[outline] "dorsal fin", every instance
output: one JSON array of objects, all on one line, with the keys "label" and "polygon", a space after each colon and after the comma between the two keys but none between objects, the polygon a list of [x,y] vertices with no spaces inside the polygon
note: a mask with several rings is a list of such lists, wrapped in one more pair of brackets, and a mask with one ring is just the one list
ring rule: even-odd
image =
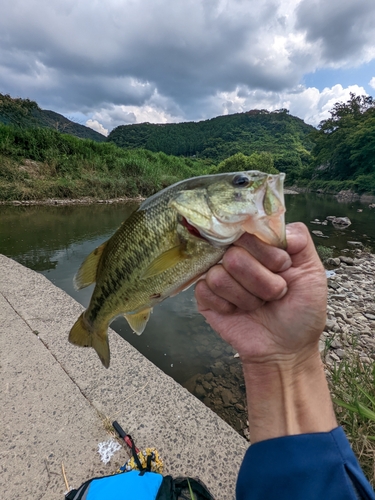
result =
[{"label": "dorsal fin", "polygon": [[74,278],[74,285],[77,290],[81,289],[90,285],[96,281],[96,277],[97,269],[100,259],[104,250],[106,246],[107,242],[105,242],[88,255],[84,261],[81,265]]},{"label": "dorsal fin", "polygon": [[151,314],[152,310],[151,308],[147,308],[142,311],[134,314],[124,314],[125,319],[127,320],[129,324],[132,329],[136,334],[141,335],[143,332],[146,326]]}]

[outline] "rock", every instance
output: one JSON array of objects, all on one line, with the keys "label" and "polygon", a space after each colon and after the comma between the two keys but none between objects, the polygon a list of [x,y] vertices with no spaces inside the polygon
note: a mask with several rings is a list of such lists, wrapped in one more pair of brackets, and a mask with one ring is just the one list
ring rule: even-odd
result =
[{"label": "rock", "polygon": [[364,315],[367,319],[375,321],[375,316],[374,314],[365,312],[364,314],[363,312]]},{"label": "rock", "polygon": [[341,301],[346,299],[346,295],[344,294],[333,294],[332,293],[331,298],[335,300],[339,300]]},{"label": "rock", "polygon": [[220,349],[216,348],[211,351],[210,352],[211,357],[215,358],[216,359],[218,358],[222,355],[222,351]]},{"label": "rock", "polygon": [[315,219],[314,221],[310,221],[311,224],[322,224],[319,220]]},{"label": "rock", "polygon": [[206,393],[202,385],[198,384],[197,384],[194,392],[197,397],[199,398],[203,398],[206,394]]},{"label": "rock", "polygon": [[366,356],[361,356],[360,359],[361,362],[364,363],[372,363],[372,362],[371,358],[370,358]]},{"label": "rock", "polygon": [[212,368],[211,370],[214,375],[217,376],[221,376],[225,375],[226,370],[225,369],[223,363],[216,363]]},{"label": "rock", "polygon": [[330,351],[329,356],[332,360],[338,362],[336,361],[340,361],[340,359],[338,355],[333,352],[331,352]]},{"label": "rock", "polygon": [[335,216],[327,216],[326,219],[327,220],[331,221],[335,219],[337,217]]},{"label": "rock", "polygon": [[346,355],[346,354],[344,350],[342,349],[337,349],[335,352],[337,356],[341,359],[347,356]]},{"label": "rock", "polygon": [[336,311],[335,315],[337,319],[338,318],[339,318],[346,322],[347,321],[347,317],[345,311]]},{"label": "rock", "polygon": [[335,325],[336,325],[336,321],[333,319],[328,319],[327,317],[326,322],[324,329],[326,331],[332,330]]},{"label": "rock", "polygon": [[342,347],[341,343],[337,340],[335,340],[337,339],[333,340],[331,344],[331,348],[336,349],[340,348]]},{"label": "rock", "polygon": [[362,242],[356,241],[347,241],[347,244],[351,246],[359,248],[363,248],[364,246]]},{"label": "rock", "polygon": [[340,261],[348,265],[354,265],[354,261],[353,258],[345,256],[339,256]]},{"label": "rock", "polygon": [[237,403],[233,406],[235,407],[237,411],[241,412],[245,412],[246,411],[244,406],[239,403]]},{"label": "rock", "polygon": [[312,234],[316,235],[315,236],[324,238],[328,238],[328,236],[324,235],[321,231],[315,230],[311,232],[313,233]]},{"label": "rock", "polygon": [[340,286],[340,285],[333,280],[332,279],[328,279],[327,281],[328,287],[333,289],[336,290],[341,287]]},{"label": "rock", "polygon": [[228,389],[224,389],[221,393],[221,397],[224,405],[226,407],[231,406],[232,397],[232,393]]},{"label": "rock", "polygon": [[349,227],[351,224],[351,222],[349,218],[347,217],[334,217],[336,218],[332,219],[332,225],[336,228],[343,229]]},{"label": "rock", "polygon": [[205,380],[202,383],[202,385],[205,390],[205,391],[210,392],[211,392],[213,388],[211,384]]},{"label": "rock", "polygon": [[326,262],[329,265],[339,266],[340,264],[340,259],[338,258],[328,258]]}]

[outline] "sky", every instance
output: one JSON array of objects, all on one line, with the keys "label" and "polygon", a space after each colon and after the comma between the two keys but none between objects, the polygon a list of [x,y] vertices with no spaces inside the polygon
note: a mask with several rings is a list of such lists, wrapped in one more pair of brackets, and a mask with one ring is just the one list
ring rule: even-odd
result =
[{"label": "sky", "polygon": [[147,122],[160,123],[205,120],[216,116],[258,109],[274,110],[286,107],[292,114],[315,126],[330,116],[329,111],[336,102],[348,100],[350,93],[375,96],[375,0],[11,0],[0,0],[0,93],[36,100],[42,109],[50,109],[106,135],[118,125]]}]

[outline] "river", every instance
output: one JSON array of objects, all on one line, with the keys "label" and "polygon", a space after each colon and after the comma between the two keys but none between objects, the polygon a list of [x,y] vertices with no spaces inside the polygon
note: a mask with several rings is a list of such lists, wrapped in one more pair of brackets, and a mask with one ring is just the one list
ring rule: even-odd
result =
[{"label": "river", "polygon": [[[125,218],[135,209],[137,205],[115,204],[96,204],[73,206],[0,206],[0,252],[39,272],[82,304],[87,307],[92,291],[92,286],[77,292],[73,286],[73,277],[84,258],[96,247],[109,238]],[[234,352],[214,333],[197,312],[192,288],[187,291],[157,306],[142,337],[133,334],[123,318],[116,319],[111,325],[116,331],[159,367],[182,385],[189,384],[189,380],[198,374],[205,374],[220,360],[229,362]],[[335,246],[337,253],[348,247],[347,241],[354,240],[360,241],[373,250],[375,246],[375,209],[369,209],[367,204],[356,202],[339,203],[334,197],[314,194],[286,195],[287,222],[303,221],[313,230],[321,230],[328,238],[314,238],[316,245]],[[348,216],[353,224],[345,230],[336,230],[330,223],[326,226],[311,224],[314,219],[324,220],[327,215]]]}]

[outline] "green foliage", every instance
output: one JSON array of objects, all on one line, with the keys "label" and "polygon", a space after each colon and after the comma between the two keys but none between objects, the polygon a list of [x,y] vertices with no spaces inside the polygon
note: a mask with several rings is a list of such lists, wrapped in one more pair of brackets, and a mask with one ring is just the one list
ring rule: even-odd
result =
[{"label": "green foliage", "polygon": [[207,173],[207,165],[202,161],[170,156],[163,153],[154,153],[144,150],[124,150],[111,143],[101,143],[81,139],[46,128],[22,128],[0,124],[0,200],[56,198],[74,198],[87,196],[101,198],[147,196],[173,183],[186,178]]},{"label": "green foliage", "polygon": [[[118,127],[111,132],[108,139],[124,149],[129,149],[142,147],[152,151],[162,151],[168,154],[205,159],[215,163],[219,163],[239,153],[249,157],[255,154],[269,154],[276,169],[287,173],[288,182],[292,182],[301,175],[304,169],[308,167],[310,159],[310,151],[313,146],[308,134],[314,129],[298,118],[292,116],[285,110],[270,112],[263,110],[253,110],[249,112],[217,117],[206,121],[174,124],[156,125],[148,123],[133,125],[127,125]],[[258,164],[254,156],[254,163]]]},{"label": "green foliage", "polygon": [[280,173],[274,167],[273,156],[269,153],[261,152],[263,153],[254,153],[249,156],[247,156],[241,153],[237,153],[221,162],[220,162],[218,166],[212,168],[211,173],[220,173],[253,170],[258,170],[266,173],[275,174]]},{"label": "green foliage", "polygon": [[321,122],[319,129],[310,135],[315,144],[312,154],[315,179],[323,180],[346,181],[350,180],[354,181],[353,188],[358,191],[375,192],[375,102],[371,96],[357,96],[353,93],[347,103],[336,103],[330,113],[332,117]]},{"label": "green foliage", "polygon": [[333,256],[333,250],[332,248],[321,245],[318,245],[316,248],[318,254],[323,263],[324,262]]},{"label": "green foliage", "polygon": [[373,486],[375,483],[375,471],[373,466],[375,455],[375,363],[364,364],[357,358],[350,358],[343,361],[337,366],[330,368],[331,387],[331,391],[336,408],[336,413],[339,424],[343,426],[350,441],[354,451],[358,456],[363,469]]},{"label": "green foliage", "polygon": [[8,95],[4,95],[0,93],[0,123],[17,126],[23,128],[30,128],[40,127],[49,128],[66,134],[70,134],[77,137],[89,139],[99,142],[106,142],[106,137],[88,127],[75,123],[61,115],[52,111],[40,109],[37,103],[28,99],[14,98]]}]

